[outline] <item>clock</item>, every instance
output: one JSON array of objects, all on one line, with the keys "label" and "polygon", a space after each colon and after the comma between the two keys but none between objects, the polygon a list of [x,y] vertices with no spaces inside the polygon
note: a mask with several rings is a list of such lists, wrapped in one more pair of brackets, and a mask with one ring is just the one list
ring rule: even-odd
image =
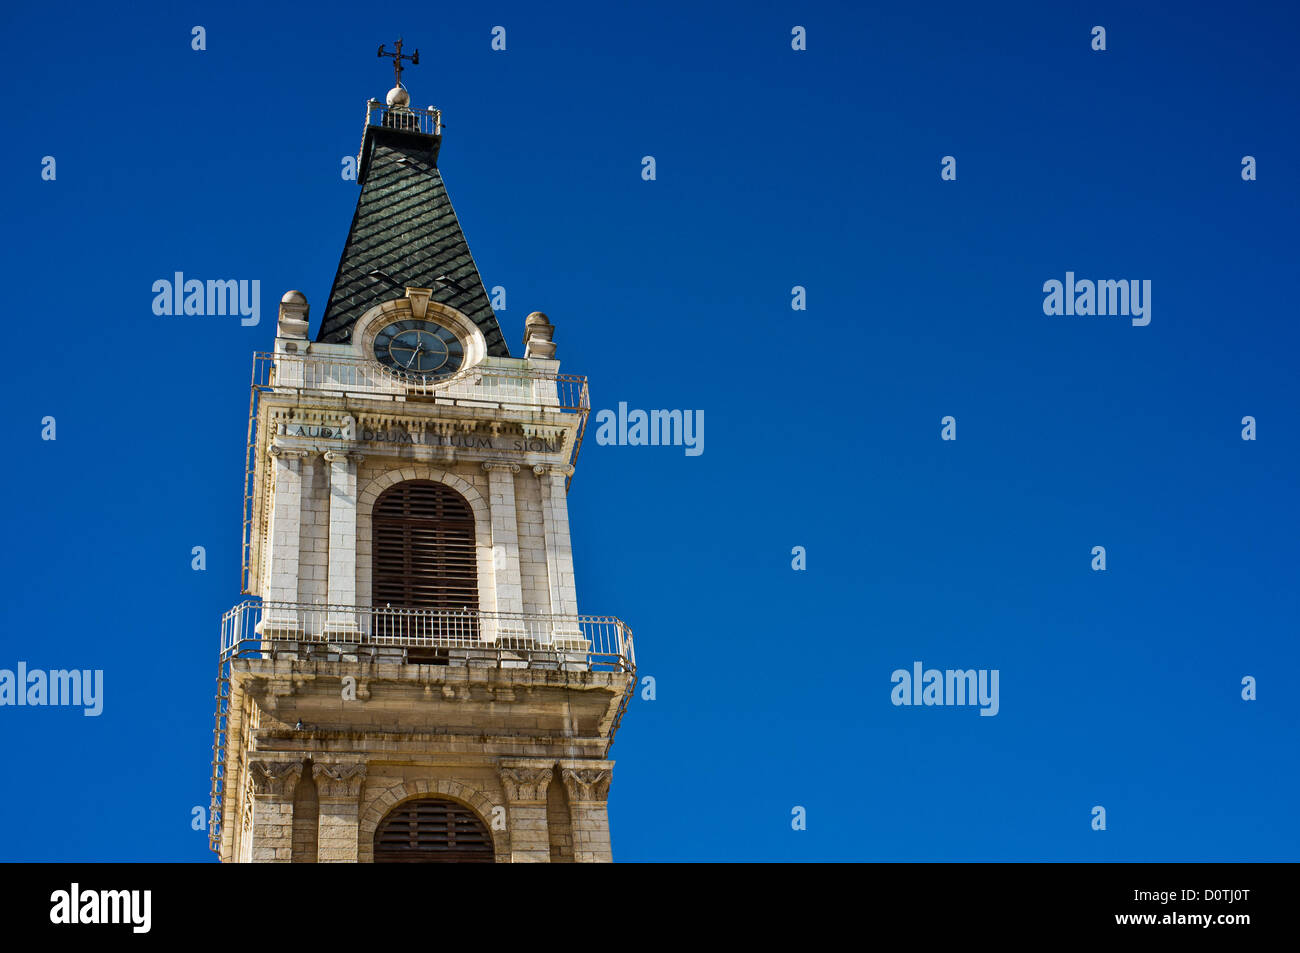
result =
[{"label": "clock", "polygon": [[448,376],[459,370],[464,359],[464,347],[454,332],[432,321],[416,319],[405,319],[389,324],[379,331],[375,338],[373,347],[375,358],[383,364],[396,370],[423,376]]}]

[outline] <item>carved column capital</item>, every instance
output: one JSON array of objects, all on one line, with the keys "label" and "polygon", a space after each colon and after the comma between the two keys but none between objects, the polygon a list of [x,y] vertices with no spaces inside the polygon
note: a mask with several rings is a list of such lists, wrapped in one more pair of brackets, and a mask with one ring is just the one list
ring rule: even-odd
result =
[{"label": "carved column capital", "polygon": [[307,450],[285,448],[273,442],[268,446],[267,451],[272,458],[280,459],[291,464],[291,465],[310,455]]},{"label": "carved column capital", "polygon": [[495,470],[507,470],[512,473],[518,473],[520,469],[520,465],[496,461],[486,461],[482,463],[483,469],[489,473]]},{"label": "carved column capital", "polygon": [[366,777],[367,767],[365,763],[343,764],[327,764],[313,763],[312,770],[314,780],[317,786],[318,798],[325,799],[354,801],[358,799]]},{"label": "carved column capital", "polygon": [[510,765],[500,767],[500,777],[509,802],[531,801],[536,802],[545,801],[547,796],[547,787],[551,780],[553,771],[552,767],[544,767],[528,765]]},{"label": "carved column capital", "polygon": [[302,770],[302,762],[295,761],[287,762],[254,761],[249,764],[249,775],[253,796],[258,797],[266,797],[284,799],[292,798]]},{"label": "carved column capital", "polygon": [[563,767],[562,778],[571,801],[606,801],[612,778],[612,769],[605,767]]},{"label": "carved column capital", "polygon": [[571,476],[575,469],[570,465],[535,464],[532,468],[533,473],[540,479],[548,475],[555,476]]}]

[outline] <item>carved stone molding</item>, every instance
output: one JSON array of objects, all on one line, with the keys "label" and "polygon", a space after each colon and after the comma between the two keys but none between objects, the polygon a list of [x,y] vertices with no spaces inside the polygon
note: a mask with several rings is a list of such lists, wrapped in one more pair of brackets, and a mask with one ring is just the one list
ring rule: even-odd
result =
[{"label": "carved stone molding", "polygon": [[364,763],[347,764],[343,765],[313,763],[312,770],[314,780],[317,786],[318,797],[322,799],[345,800],[357,800],[366,777],[367,767]]},{"label": "carved stone molding", "polygon": [[249,764],[249,775],[252,786],[252,793],[256,797],[292,798],[297,783],[301,774],[303,765],[301,761],[282,762],[254,761]]},{"label": "carved stone molding", "polygon": [[513,473],[519,473],[520,467],[518,464],[499,462],[487,461],[482,464],[483,469],[488,472],[495,470],[507,470]]},{"label": "carved stone molding", "polygon": [[606,801],[612,778],[612,770],[608,768],[566,768],[562,768],[562,778],[571,801]]},{"label": "carved stone molding", "polygon": [[413,317],[419,320],[424,320],[432,294],[432,289],[409,287],[405,289]]},{"label": "carved stone molding", "polygon": [[522,766],[503,766],[500,770],[500,777],[507,796],[507,800],[511,802],[531,801],[536,802],[545,801],[547,796],[547,787],[551,780],[553,771],[552,767]]}]

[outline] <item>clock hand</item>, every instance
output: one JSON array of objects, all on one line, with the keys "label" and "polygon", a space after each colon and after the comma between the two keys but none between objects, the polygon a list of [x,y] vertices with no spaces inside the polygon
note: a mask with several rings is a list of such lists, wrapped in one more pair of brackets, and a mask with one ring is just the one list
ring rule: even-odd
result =
[{"label": "clock hand", "polygon": [[422,339],[419,339],[416,347],[413,351],[411,358],[405,366],[404,368],[409,370],[415,361],[423,347],[423,343]]}]

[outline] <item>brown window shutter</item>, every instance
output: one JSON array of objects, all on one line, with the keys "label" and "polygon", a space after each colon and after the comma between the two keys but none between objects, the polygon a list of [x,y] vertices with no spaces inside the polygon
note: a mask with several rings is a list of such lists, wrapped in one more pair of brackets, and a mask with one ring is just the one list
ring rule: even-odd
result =
[{"label": "brown window shutter", "polygon": [[423,799],[400,805],[381,821],[374,838],[374,859],[376,863],[490,863],[495,860],[491,836],[483,822],[470,810],[454,802],[441,799]]},{"label": "brown window shutter", "polygon": [[478,610],[477,569],[474,516],[466,500],[448,486],[430,481],[407,481],[387,489],[376,502],[373,514],[373,604],[380,607],[456,610]]}]

